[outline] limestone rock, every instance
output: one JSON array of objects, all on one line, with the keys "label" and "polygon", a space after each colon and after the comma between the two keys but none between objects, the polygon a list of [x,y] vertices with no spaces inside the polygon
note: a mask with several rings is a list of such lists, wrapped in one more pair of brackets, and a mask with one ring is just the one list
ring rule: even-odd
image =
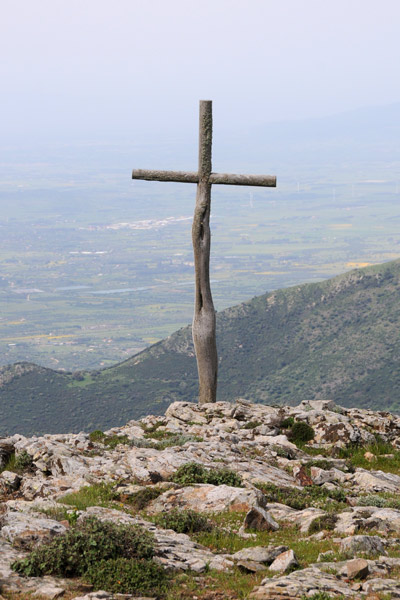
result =
[{"label": "limestone rock", "polygon": [[364,579],[368,576],[369,572],[369,568],[368,563],[365,559],[356,558],[356,559],[351,560],[346,563],[346,567],[347,577],[350,579],[356,579],[354,578]]},{"label": "limestone rock", "polygon": [[289,549],[287,546],[270,546],[266,547],[260,546],[245,548],[233,554],[231,558],[235,560],[249,560],[254,562],[263,563],[268,565],[272,563],[278,556]]},{"label": "limestone rock", "polygon": [[2,518],[2,527],[0,531],[0,536],[7,541],[11,542],[14,546],[22,548],[30,548],[34,546],[38,543],[66,532],[66,527],[57,521],[38,515],[13,512],[7,512]]},{"label": "limestone rock", "polygon": [[353,556],[362,553],[370,555],[386,555],[385,545],[381,537],[377,536],[359,535],[355,535],[342,539],[340,546],[340,550]]},{"label": "limestone rock", "polygon": [[290,549],[278,555],[274,561],[270,564],[269,569],[275,572],[284,572],[294,567],[297,567],[299,563],[295,554],[292,549]]},{"label": "limestone rock", "polygon": [[54,600],[63,596],[65,592],[65,588],[55,586],[50,584],[44,584],[37,588],[35,592],[33,593],[33,597],[38,596],[45,598],[49,600]]},{"label": "limestone rock", "polygon": [[21,481],[21,476],[13,472],[9,471],[2,471],[4,472],[0,473],[0,478],[1,482],[5,484],[6,488],[7,488],[11,491],[14,491],[18,489]]},{"label": "limestone rock", "polygon": [[253,506],[246,515],[244,521],[243,525],[245,530],[250,529],[258,531],[275,531],[279,529],[279,525],[273,518],[269,513],[259,506]]},{"label": "limestone rock", "polygon": [[258,587],[250,594],[249,598],[255,600],[298,600],[304,596],[309,597],[315,594],[324,592],[332,596],[357,597],[357,592],[352,590],[348,584],[338,579],[333,575],[325,573],[314,567],[298,570],[286,576],[272,579],[268,578],[264,579]]},{"label": "limestone rock", "polygon": [[352,478],[352,482],[357,486],[360,491],[371,492],[383,492],[400,493],[400,476],[391,473],[387,473],[380,471],[368,471],[364,469],[358,468]]},{"label": "limestone rock", "polygon": [[253,507],[259,507],[263,502],[263,494],[258,490],[254,489],[238,488],[225,485],[216,486],[208,484],[199,484],[191,486],[168,490],[149,503],[146,510],[150,514],[155,514],[177,508],[184,510],[188,509],[200,512],[221,512],[226,510],[233,511],[247,511]]}]

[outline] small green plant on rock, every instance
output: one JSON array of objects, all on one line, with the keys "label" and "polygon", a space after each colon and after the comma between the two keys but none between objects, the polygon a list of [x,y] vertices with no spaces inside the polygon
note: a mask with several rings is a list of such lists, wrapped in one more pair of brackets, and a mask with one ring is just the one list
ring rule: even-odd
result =
[{"label": "small green plant on rock", "polygon": [[283,429],[288,429],[292,427],[294,425],[295,421],[293,417],[286,417],[280,424],[280,428]]},{"label": "small green plant on rock", "polygon": [[311,522],[308,532],[310,535],[324,530],[329,531],[333,531],[337,522],[338,518],[336,514],[332,513],[318,517]]},{"label": "small green plant on rock", "polygon": [[209,520],[204,516],[192,510],[182,510],[174,509],[166,513],[161,513],[154,518],[154,522],[165,529],[171,529],[179,533],[194,533],[202,531],[205,532],[210,532],[213,527]]},{"label": "small green plant on rock", "polygon": [[58,499],[61,503],[73,506],[79,510],[85,510],[90,506],[100,506],[107,507],[114,501],[118,499],[118,495],[114,492],[114,484],[110,483],[100,483],[90,486],[86,486],[80,489],[79,491],[70,493]]},{"label": "small green plant on rock", "polygon": [[16,455],[15,452],[9,455],[6,463],[3,468],[0,469],[0,472],[5,471],[9,471],[21,474],[25,472],[31,471],[33,468],[33,458],[29,453],[24,450],[20,454]]},{"label": "small green plant on rock", "polygon": [[301,443],[305,443],[310,441],[314,439],[315,435],[314,429],[306,423],[301,421],[297,421],[299,422],[294,423],[290,429],[290,434],[289,432],[288,437],[294,444]]},{"label": "small green plant on rock", "polygon": [[202,465],[194,462],[190,462],[179,467],[173,476],[172,481],[184,486],[201,483],[216,485],[226,485],[234,487],[242,487],[242,481],[240,476],[236,473],[225,467],[213,469],[207,469]]},{"label": "small green plant on rock", "polygon": [[251,430],[256,428],[263,424],[262,423],[261,421],[248,421],[243,427],[243,429],[246,429]]},{"label": "small green plant on rock", "polygon": [[110,449],[115,449],[118,445],[123,444],[129,444],[130,441],[127,435],[117,436],[119,435],[107,435],[100,430],[95,430],[89,434],[89,438],[92,443],[97,443],[106,446]]},{"label": "small green plant on rock", "polygon": [[136,511],[140,511],[146,508],[149,503],[163,493],[164,490],[160,488],[156,488],[148,486],[136,492],[129,497],[127,501],[134,509]]},{"label": "small green plant on rock", "polygon": [[99,430],[95,430],[89,434],[89,440],[93,443],[102,443],[106,435],[103,431]]},{"label": "small green plant on rock", "polygon": [[257,483],[256,486],[262,491],[268,502],[276,502],[284,504],[298,510],[310,507],[322,508],[325,510],[332,509],[337,510],[345,506],[346,498],[345,492],[341,489],[330,490],[316,485],[307,486],[300,490],[295,488],[283,487],[268,483]]}]

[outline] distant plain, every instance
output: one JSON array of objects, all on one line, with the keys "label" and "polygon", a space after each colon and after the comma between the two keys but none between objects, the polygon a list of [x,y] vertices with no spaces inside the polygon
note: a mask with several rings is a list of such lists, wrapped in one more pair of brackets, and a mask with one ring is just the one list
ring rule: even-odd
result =
[{"label": "distant plain", "polygon": [[[190,322],[193,302],[193,263],[190,229],[195,197],[195,185],[130,182],[131,167],[195,169],[195,142],[187,153],[185,140],[182,146],[165,143],[141,148],[123,140],[107,144],[88,143],[55,144],[32,150],[7,149],[0,155],[0,365],[26,360],[57,369],[73,370],[105,367],[125,359]],[[376,126],[364,140],[362,121],[358,129],[348,130],[346,118],[320,136],[321,123],[291,136],[274,127],[254,134],[254,146],[249,151],[240,138],[214,152],[224,157],[214,170],[277,174],[278,189],[245,188],[213,186],[211,279],[215,305],[218,311],[263,293],[296,284],[321,280],[351,269],[392,260],[400,256],[400,155],[395,131]],[[237,155],[232,149],[237,142]]]}]

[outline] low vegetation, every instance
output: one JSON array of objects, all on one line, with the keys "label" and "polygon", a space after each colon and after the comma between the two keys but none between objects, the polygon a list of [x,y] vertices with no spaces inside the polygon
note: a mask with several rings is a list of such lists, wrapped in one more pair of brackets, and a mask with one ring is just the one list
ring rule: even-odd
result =
[{"label": "low vegetation", "polygon": [[85,486],[78,491],[70,493],[60,498],[59,501],[64,504],[72,506],[78,510],[85,511],[88,507],[93,506],[109,507],[113,502],[117,500],[119,496],[114,492],[114,484],[108,483],[100,483],[89,486]]},{"label": "low vegetation", "polygon": [[138,526],[117,525],[109,522],[102,522],[94,518],[88,518],[68,530],[63,534],[48,542],[44,543],[32,551],[28,557],[14,562],[11,567],[17,572],[27,576],[57,575],[67,577],[81,576],[98,588],[114,592],[151,594],[159,592],[166,584],[167,576],[163,568],[151,561],[154,554],[154,537],[146,530]]},{"label": "low vegetation", "polygon": [[201,532],[209,532],[213,529],[213,525],[208,518],[192,510],[182,510],[174,509],[166,513],[162,513],[153,518],[153,521],[161,527],[165,529],[171,529],[179,533],[183,533],[187,534]]},{"label": "low vegetation", "polygon": [[207,469],[202,465],[194,462],[190,462],[180,466],[172,477],[172,481],[183,486],[202,483],[216,485],[226,485],[234,487],[242,487],[242,481],[240,476],[236,473],[225,467],[211,469]]},{"label": "low vegetation", "polygon": [[9,471],[14,472],[18,474],[22,474],[32,470],[33,468],[33,459],[31,455],[25,451],[23,451],[17,455],[13,452],[8,458],[4,466],[0,470],[1,471]]},{"label": "low vegetation", "polygon": [[325,488],[315,485],[307,486],[301,489],[290,488],[281,487],[273,484],[259,483],[256,485],[264,494],[268,502],[275,502],[285,504],[290,507],[299,510],[311,507],[319,508],[332,511],[346,507],[346,494],[341,488],[329,490]]}]

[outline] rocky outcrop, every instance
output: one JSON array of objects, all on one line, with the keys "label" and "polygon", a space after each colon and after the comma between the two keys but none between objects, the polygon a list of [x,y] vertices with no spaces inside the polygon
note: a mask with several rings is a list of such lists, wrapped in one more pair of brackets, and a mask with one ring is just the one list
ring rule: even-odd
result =
[{"label": "rocky outcrop", "polygon": [[[55,518],[59,509],[72,510],[61,502],[64,495],[98,483],[110,485],[120,500],[110,507],[92,506],[74,513],[80,522],[94,516],[101,520],[141,526],[155,536],[155,562],[173,572],[186,571],[205,575],[209,570],[230,571],[236,566],[246,573],[270,572],[252,592],[250,598],[288,600],[325,592],[333,598],[339,596],[366,598],[368,594],[389,594],[400,598],[400,583],[395,576],[400,567],[400,559],[390,554],[400,539],[400,505],[395,502],[400,490],[400,475],[380,468],[384,463],[369,449],[362,467],[353,468],[345,458],[338,457],[339,448],[356,448],[375,440],[375,432],[393,445],[393,458],[400,445],[400,417],[387,413],[337,407],[330,401],[303,402],[298,407],[270,407],[238,400],[234,403],[220,402],[200,406],[188,403],[171,403],[164,416],[151,416],[108,431],[100,438],[86,433],[54,435],[27,438],[18,434],[0,441],[0,495],[0,578],[3,591],[36,592],[47,598],[60,597],[66,589],[75,597],[113,599],[112,593],[85,588],[84,584],[53,577],[35,578],[21,577],[11,570],[10,564],[41,542],[63,534],[70,524]],[[240,522],[222,527],[221,531],[239,536],[241,550],[236,552],[216,551],[196,541],[193,536],[157,526],[152,520],[173,511],[178,514],[191,510],[219,519],[238,514]],[[208,472],[223,468],[238,475],[242,484],[177,483],[176,471],[189,463],[196,463]],[[294,546],[298,537],[311,545],[328,539],[330,544],[315,554],[314,564],[307,564]],[[296,445],[291,437],[291,426],[296,420],[312,426],[315,435],[308,445]],[[132,508],[136,495],[148,490],[149,495],[144,514],[135,514]],[[260,546],[260,536],[283,536],[287,528],[292,532],[291,543],[278,541]],[[13,456],[26,460],[28,467],[15,472],[9,459]]]}]

